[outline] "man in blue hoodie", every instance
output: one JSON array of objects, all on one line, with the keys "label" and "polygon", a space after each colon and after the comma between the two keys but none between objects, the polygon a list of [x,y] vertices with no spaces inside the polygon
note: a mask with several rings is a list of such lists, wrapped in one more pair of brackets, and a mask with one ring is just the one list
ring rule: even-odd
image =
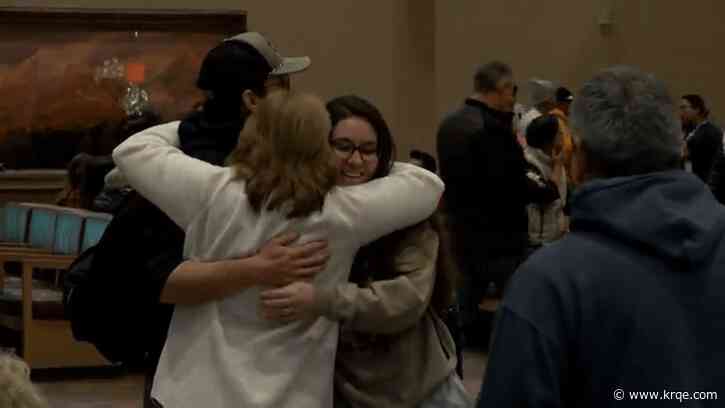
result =
[{"label": "man in blue hoodie", "polygon": [[651,76],[629,67],[617,67],[600,72],[583,86],[572,106],[572,123],[575,131],[578,166],[584,181],[571,202],[571,234],[532,255],[514,275],[500,311],[478,407],[698,407],[722,406],[725,393],[725,211],[699,178],[678,169],[682,142],[674,104],[663,83]]}]

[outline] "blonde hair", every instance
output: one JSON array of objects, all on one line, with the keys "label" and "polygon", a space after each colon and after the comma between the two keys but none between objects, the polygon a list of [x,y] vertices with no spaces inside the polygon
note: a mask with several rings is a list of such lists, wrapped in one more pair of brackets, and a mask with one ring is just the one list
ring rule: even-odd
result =
[{"label": "blonde hair", "polygon": [[40,395],[30,380],[30,368],[21,360],[8,354],[0,353],[0,407],[7,408],[46,408],[50,406],[47,403]]},{"label": "blonde hair", "polygon": [[322,209],[325,195],[334,186],[337,174],[328,140],[331,128],[329,116],[322,101],[311,94],[278,91],[269,94],[261,101],[256,113],[248,118],[241,132],[238,145],[231,154],[228,162],[235,169],[236,175],[246,181],[246,191],[250,205],[257,213],[263,209],[276,210],[283,206],[290,218],[305,216]]}]

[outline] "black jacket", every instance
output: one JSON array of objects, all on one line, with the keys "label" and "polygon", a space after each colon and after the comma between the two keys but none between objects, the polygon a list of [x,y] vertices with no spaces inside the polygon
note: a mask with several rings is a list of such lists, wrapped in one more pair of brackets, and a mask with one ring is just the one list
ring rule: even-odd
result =
[{"label": "black jacket", "polygon": [[717,152],[708,183],[711,189],[713,194],[721,204],[725,204],[725,151],[721,149]]},{"label": "black jacket", "polygon": [[[144,343],[148,354],[150,368],[155,368],[159,356],[165,342],[173,306],[159,303],[161,292],[170,274],[183,260],[184,231],[157,207],[137,193],[133,192],[126,197],[97,245],[92,268],[107,271],[103,283],[109,287],[104,298],[96,300],[100,309],[104,309],[117,320],[130,318],[138,329],[134,335],[138,339],[135,343]],[[236,144],[243,121],[238,120],[208,122],[203,113],[195,113],[180,123],[179,131],[181,148],[187,155],[218,165],[223,165],[226,158]]]},{"label": "black jacket", "polygon": [[[725,208],[719,205],[704,184],[693,175],[679,170],[638,176],[595,181],[584,184],[572,199],[571,232],[561,240],[534,253],[514,275],[501,307],[478,407],[664,407],[675,406],[699,407],[722,406],[722,401],[690,399],[681,404],[663,391],[718,392],[720,400],[725,393],[725,261]],[[659,392],[662,400],[641,401],[629,392]]]},{"label": "black jacket", "polygon": [[695,129],[694,134],[686,139],[689,159],[692,164],[692,171],[705,183],[709,182],[711,173],[715,160],[723,145],[722,141],[723,135],[721,130],[716,126],[708,121],[703,123]]},{"label": "black jacket", "polygon": [[546,200],[551,201],[556,198],[541,194],[535,183],[527,179],[525,172],[526,163],[522,149],[515,139],[512,125],[513,113],[499,112],[474,99],[467,99],[463,107],[445,117],[438,130],[437,145],[441,176],[446,185],[444,196],[444,208],[451,220],[457,252],[463,251],[468,254],[487,255],[491,257],[521,254],[526,246],[528,225],[526,207],[528,202]]}]

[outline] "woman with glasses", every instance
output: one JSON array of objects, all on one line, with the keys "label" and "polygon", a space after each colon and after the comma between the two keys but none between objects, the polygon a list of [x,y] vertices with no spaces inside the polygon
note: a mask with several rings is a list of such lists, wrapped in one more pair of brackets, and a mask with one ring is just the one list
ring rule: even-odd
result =
[{"label": "woman with glasses", "polygon": [[[331,129],[330,120],[324,106],[315,96],[278,91],[260,100],[258,110],[246,121],[237,146],[229,158],[230,167],[218,167],[186,156],[178,148],[177,122],[151,128],[131,137],[114,150],[114,160],[131,185],[161,209],[185,231],[184,258],[213,261],[253,255],[267,240],[286,231],[301,233],[300,243],[324,239],[329,240],[330,258],[325,269],[314,277],[315,284],[323,289],[336,287],[347,280],[354,255],[359,248],[380,237],[425,219],[434,211],[443,189],[442,182],[434,174],[411,165],[396,162],[388,176],[364,185],[342,188],[334,187],[338,173],[332,164],[334,155],[327,139]],[[338,338],[338,324],[330,319],[311,317],[292,322],[278,322],[264,319],[259,308],[260,292],[267,290],[250,279],[248,287],[225,298],[196,305],[177,305],[154,381],[152,396],[165,408],[187,407],[330,408],[333,401],[332,379],[334,364],[329,357],[335,354]],[[296,312],[289,307],[280,309],[280,316],[292,316]]]},{"label": "woman with glasses", "polygon": [[[435,216],[419,224],[392,233],[360,249],[355,257],[349,282],[325,288],[310,282],[298,282],[262,293],[263,311],[266,317],[280,321],[306,320],[312,317],[323,316],[342,323],[336,359],[335,377],[336,407],[468,407],[472,403],[455,371],[457,361],[454,343],[439,315],[451,305],[453,292],[453,269],[445,237]],[[387,175],[393,164],[395,148],[389,128],[377,108],[358,96],[345,96],[334,99],[327,104],[333,127],[330,138],[337,168],[337,185],[356,186]]]}]

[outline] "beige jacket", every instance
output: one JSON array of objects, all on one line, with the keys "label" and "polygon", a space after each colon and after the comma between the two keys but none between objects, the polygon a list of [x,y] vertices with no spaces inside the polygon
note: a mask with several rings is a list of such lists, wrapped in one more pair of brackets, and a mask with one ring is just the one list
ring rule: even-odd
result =
[{"label": "beige jacket", "polygon": [[[565,229],[565,216],[563,210],[564,204],[566,200],[567,186],[565,171],[557,185],[560,197],[552,202],[547,204],[537,204],[533,203],[528,205],[527,209],[529,225],[529,244],[535,246],[547,244],[557,240],[563,236]],[[553,165],[551,157],[539,149],[527,146],[524,151],[525,159],[536,168],[542,177],[551,180],[553,172]]]},{"label": "beige jacket", "polygon": [[434,286],[439,243],[438,236],[427,222],[408,234],[396,259],[396,267],[401,275],[394,279],[373,282],[366,288],[353,283],[347,283],[320,293],[318,306],[322,314],[332,319],[341,321],[341,334],[336,358],[335,377],[336,398],[344,400],[345,406],[378,408],[415,407],[451,375],[457,363],[454,342],[446,327],[429,306]]}]

